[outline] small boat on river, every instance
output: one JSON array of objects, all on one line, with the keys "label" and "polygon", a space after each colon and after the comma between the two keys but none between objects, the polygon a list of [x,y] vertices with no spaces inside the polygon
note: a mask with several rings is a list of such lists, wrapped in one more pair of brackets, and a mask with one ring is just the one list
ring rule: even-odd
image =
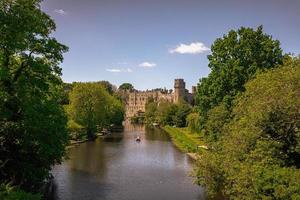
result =
[{"label": "small boat on river", "polygon": [[141,140],[142,139],[138,136],[135,140],[137,141],[135,142],[140,142]]}]

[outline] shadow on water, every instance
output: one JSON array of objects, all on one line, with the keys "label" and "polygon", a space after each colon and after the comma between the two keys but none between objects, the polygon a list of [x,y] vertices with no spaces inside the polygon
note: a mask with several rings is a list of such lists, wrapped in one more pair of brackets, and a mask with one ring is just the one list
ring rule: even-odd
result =
[{"label": "shadow on water", "polygon": [[164,141],[168,141],[168,142],[170,141],[170,137],[165,132],[165,131],[159,128],[153,127],[145,127],[145,136],[147,140],[153,140]]},{"label": "shadow on water", "polygon": [[[191,160],[184,154],[178,151],[170,141],[169,137],[163,130],[136,125],[135,126],[126,124],[123,133],[113,133],[104,138],[99,138],[92,142],[83,143],[69,150],[69,159],[60,165],[55,166],[52,171],[55,178],[56,188],[54,195],[56,200],[76,200],[83,199],[98,200],[102,199],[111,200],[115,199],[120,200],[180,200],[184,199],[189,200],[196,200],[205,199],[205,194],[204,189],[192,184],[192,178],[188,176],[192,168]],[[135,139],[138,135],[142,138],[141,142],[136,142]]]},{"label": "shadow on water", "polygon": [[103,138],[101,139],[106,142],[119,143],[123,140],[123,133],[118,132],[115,132],[111,133]]}]

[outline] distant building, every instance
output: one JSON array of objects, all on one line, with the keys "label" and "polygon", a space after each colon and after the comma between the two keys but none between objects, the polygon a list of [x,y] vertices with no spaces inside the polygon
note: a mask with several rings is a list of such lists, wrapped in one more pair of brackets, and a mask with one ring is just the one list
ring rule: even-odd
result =
[{"label": "distant building", "polygon": [[180,100],[182,99],[186,101],[191,104],[193,103],[193,98],[194,94],[196,91],[194,87],[193,86],[192,93],[193,91],[192,95],[185,87],[185,83],[183,79],[175,79],[174,84],[174,93],[172,90],[160,89],[151,90],[143,91],[137,91],[129,92],[128,98],[126,102],[126,118],[129,118],[145,112],[147,102],[151,99],[155,102],[163,101],[164,100],[172,103],[176,103]]}]

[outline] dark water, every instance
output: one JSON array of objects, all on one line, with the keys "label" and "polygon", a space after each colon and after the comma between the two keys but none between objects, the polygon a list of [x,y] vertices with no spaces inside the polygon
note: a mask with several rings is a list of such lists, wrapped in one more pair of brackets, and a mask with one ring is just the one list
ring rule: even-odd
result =
[{"label": "dark water", "polygon": [[[193,200],[205,199],[204,190],[200,187],[192,184],[192,178],[188,176],[192,168],[192,162],[187,156],[176,149],[170,141],[169,137],[164,131],[157,129],[145,129],[142,127],[135,127],[127,125],[123,133],[115,133],[104,139],[99,138],[94,142],[83,143],[71,149],[69,153],[69,159],[61,165],[54,167],[53,172],[57,188],[55,193],[56,199],[77,200],[77,199],[90,200]],[[141,136],[142,140],[139,144],[133,139],[137,136]]]}]

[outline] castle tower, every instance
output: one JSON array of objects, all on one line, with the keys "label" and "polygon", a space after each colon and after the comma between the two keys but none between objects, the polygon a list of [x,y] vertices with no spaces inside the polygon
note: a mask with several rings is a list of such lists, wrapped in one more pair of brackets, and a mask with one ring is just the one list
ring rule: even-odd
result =
[{"label": "castle tower", "polygon": [[174,86],[174,103],[177,103],[180,99],[184,99],[185,97],[185,83],[183,79],[175,79]]},{"label": "castle tower", "polygon": [[192,86],[192,94],[195,95],[197,91],[197,86]]}]

